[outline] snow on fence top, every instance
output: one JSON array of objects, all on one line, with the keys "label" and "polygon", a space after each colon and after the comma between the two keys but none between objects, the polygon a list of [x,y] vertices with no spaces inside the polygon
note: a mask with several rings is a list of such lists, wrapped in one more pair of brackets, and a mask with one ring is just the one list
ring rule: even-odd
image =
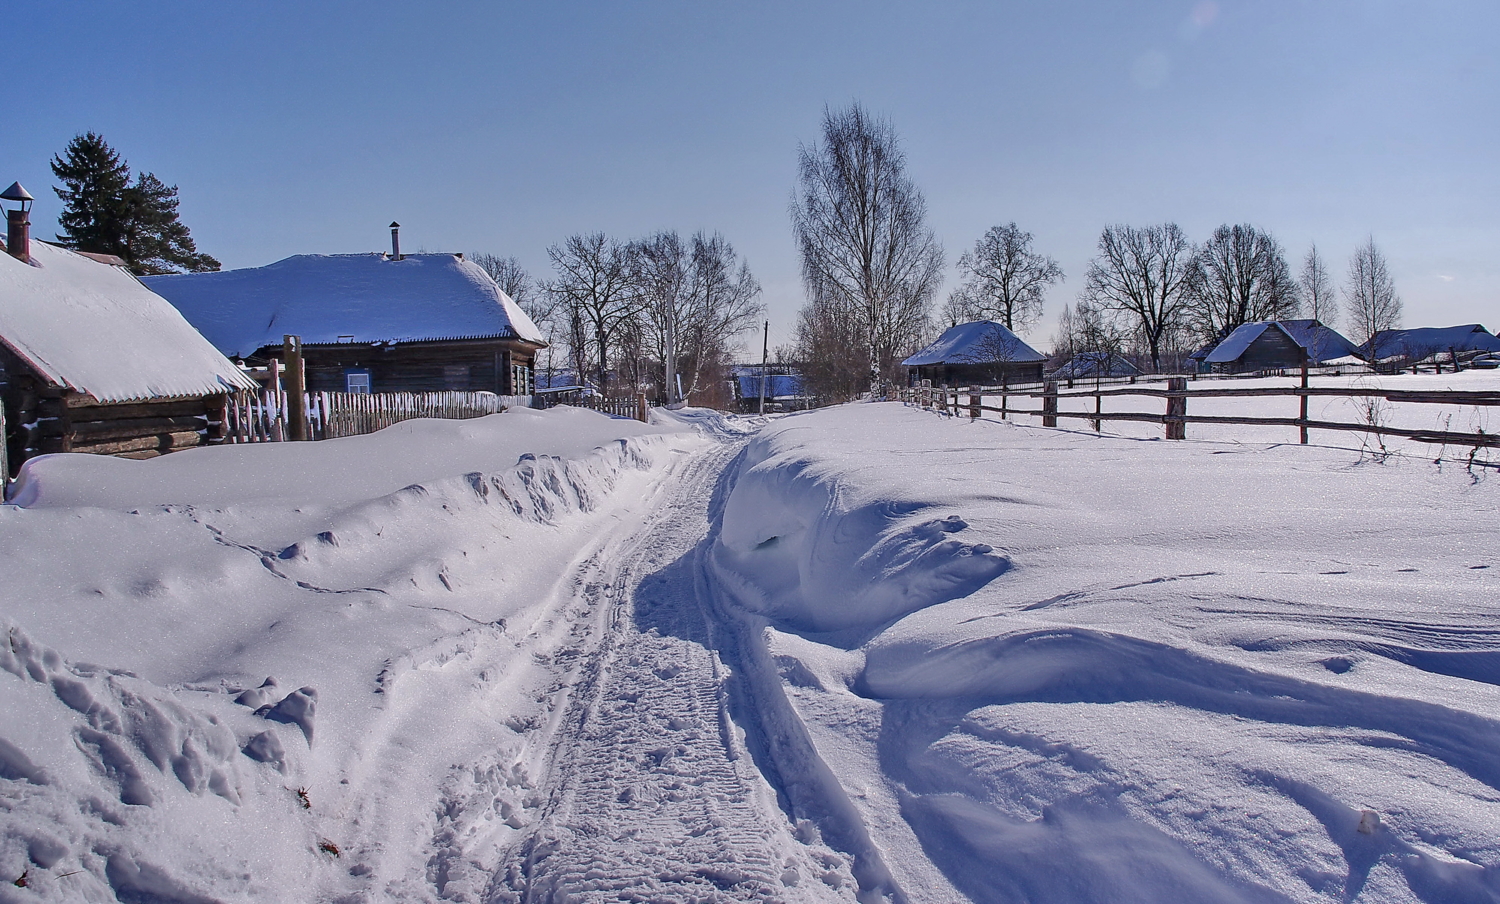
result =
[{"label": "snow on fence top", "polygon": [[200,335],[167,300],[152,292],[127,271],[39,241],[31,241],[31,264],[0,254],[0,340],[48,381],[110,403],[141,399],[198,396],[252,388],[256,385]]},{"label": "snow on fence top", "polygon": [[1034,350],[1002,324],[992,321],[975,321],[950,327],[934,342],[916,354],[900,362],[905,366],[918,366],[947,363],[967,364],[1000,361],[1016,363],[1045,361],[1045,356]]},{"label": "snow on fence top", "polygon": [[326,255],[296,255],[263,267],[218,272],[149,277],[144,282],[167,298],[225,354],[245,356],[267,346],[280,345],[287,333],[301,336],[305,344],[352,342],[364,343],[508,337],[545,345],[539,328],[481,267],[454,254],[415,254],[396,259],[381,253]]}]

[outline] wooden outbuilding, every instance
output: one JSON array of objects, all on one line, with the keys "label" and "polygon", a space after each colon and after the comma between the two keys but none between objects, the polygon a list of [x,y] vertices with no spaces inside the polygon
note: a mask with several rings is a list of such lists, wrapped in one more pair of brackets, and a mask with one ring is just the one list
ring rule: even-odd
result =
[{"label": "wooden outbuilding", "polygon": [[368,392],[486,391],[504,395],[530,395],[534,390],[534,354],[547,345],[537,327],[482,268],[458,254],[375,254],[297,255],[260,268],[145,278],[145,283],[168,299],[223,353],[255,365],[282,357],[284,335],[300,336],[309,391]]},{"label": "wooden outbuilding", "polygon": [[1373,343],[1374,352],[1372,363],[1398,367],[1435,359],[1445,363],[1462,362],[1475,356],[1500,352],[1500,339],[1479,324],[1463,324],[1458,326],[1383,330],[1375,335]]},{"label": "wooden outbuilding", "polygon": [[190,325],[166,300],[151,291],[126,269],[99,255],[87,255],[27,239],[25,258],[10,251],[23,246],[13,237],[0,257],[0,394],[4,408],[6,463],[11,474],[25,460],[43,453],[86,452],[141,459],[211,442],[221,427],[226,394],[254,388],[255,384]]},{"label": "wooden outbuilding", "polygon": [[1252,373],[1262,371],[1299,368],[1305,363],[1317,365],[1356,354],[1356,349],[1345,337],[1317,320],[1304,319],[1245,323],[1233,331],[1202,358],[1204,367],[1216,373]]},{"label": "wooden outbuilding", "polygon": [[1046,357],[1032,348],[1002,324],[994,321],[975,321],[950,327],[933,343],[901,363],[909,369],[910,381],[930,379],[934,385],[998,385],[1040,383]]}]

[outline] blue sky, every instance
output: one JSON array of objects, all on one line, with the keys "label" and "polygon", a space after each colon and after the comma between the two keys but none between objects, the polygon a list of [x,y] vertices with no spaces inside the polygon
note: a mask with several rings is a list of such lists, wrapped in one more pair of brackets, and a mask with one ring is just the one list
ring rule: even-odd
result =
[{"label": "blue sky", "polygon": [[11,92],[0,139],[1,183],[17,178],[36,195],[35,233],[50,237],[58,210],[48,161],[78,132],[97,130],[132,163],[180,187],[183,217],[202,249],[231,267],[258,266],[295,253],[383,250],[392,218],[403,223],[403,248],[513,254],[538,276],[548,275],[546,248],[574,232],[601,230],[629,239],[661,228],[721,230],[745,256],[765,287],[774,343],[787,337],[802,297],[787,213],[798,143],[816,141],[823,107],[857,100],[893,121],[951,262],[990,225],[1016,220],[1068,275],[1048,297],[1048,319],[1028,336],[1045,346],[1052,315],[1075,295],[1104,224],[1176,221],[1197,241],[1223,222],[1251,222],[1275,233],[1295,263],[1314,240],[1341,279],[1349,254],[1369,234],[1389,257],[1410,326],[1479,321],[1500,329],[1500,57],[1500,3],[1372,0],[1218,0],[1214,2],[864,2],[720,4],[648,1],[412,4],[259,0],[255,3],[29,3],[8,8],[7,70],[23,73],[24,97]]}]

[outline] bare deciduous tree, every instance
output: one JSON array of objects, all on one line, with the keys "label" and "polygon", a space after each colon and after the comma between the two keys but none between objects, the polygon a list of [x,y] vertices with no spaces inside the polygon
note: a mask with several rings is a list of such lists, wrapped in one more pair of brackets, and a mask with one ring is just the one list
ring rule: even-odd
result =
[{"label": "bare deciduous tree", "polygon": [[1057,327],[1053,337],[1052,355],[1061,364],[1083,356],[1093,356],[1094,360],[1107,362],[1124,351],[1128,336],[1112,316],[1086,298],[1081,298],[1071,307],[1065,305],[1058,319]]},{"label": "bare deciduous tree", "polygon": [[505,293],[531,316],[531,311],[528,306],[538,297],[535,282],[515,257],[502,257],[492,254],[480,252],[470,254],[468,259],[483,269],[500,287]]},{"label": "bare deciduous tree", "polygon": [[1032,250],[1033,234],[1021,230],[1012,222],[1004,226],[992,226],[958,261],[958,268],[963,280],[959,288],[951,294],[944,312],[954,323],[976,320],[994,320],[1014,331],[1031,325],[1041,316],[1045,288],[1063,279],[1063,272],[1056,261]]},{"label": "bare deciduous tree", "polygon": [[1192,259],[1192,247],[1175,222],[1142,228],[1120,225],[1106,227],[1100,237],[1098,254],[1090,263],[1080,300],[1123,318],[1147,349],[1154,369],[1159,372],[1163,348],[1181,321],[1188,298],[1188,284]]},{"label": "bare deciduous tree", "polygon": [[1368,356],[1373,362],[1375,337],[1381,331],[1399,327],[1402,314],[1402,302],[1396,292],[1383,254],[1371,238],[1351,256],[1346,284],[1343,290],[1351,337],[1357,345],[1364,345]]},{"label": "bare deciduous tree", "polygon": [[1301,311],[1304,316],[1316,320],[1331,328],[1337,324],[1338,306],[1334,285],[1325,261],[1313,243],[1303,260],[1299,279],[1301,299]]},{"label": "bare deciduous tree", "polygon": [[[887,121],[873,117],[857,103],[842,111],[824,110],[822,145],[799,147],[799,185],[790,209],[809,305],[816,308],[808,322],[820,323],[830,317],[855,317],[863,342],[872,392],[883,378],[895,376],[898,354],[913,346],[927,327],[931,300],[940,285],[944,252],[926,224],[925,200],[905,171],[905,161],[893,126]],[[816,328],[806,335],[810,341],[825,332]],[[849,329],[841,326],[835,332],[843,337]],[[825,351],[808,349],[820,357]]]},{"label": "bare deciduous tree", "polygon": [[730,344],[735,336],[755,325],[764,309],[757,300],[761,288],[732,246],[722,235],[698,233],[685,243],[675,232],[662,232],[634,243],[636,278],[647,316],[638,321],[642,331],[641,354],[663,364],[663,397],[676,398],[674,374],[685,375],[684,398],[704,389],[707,374],[727,363]]},{"label": "bare deciduous tree", "polygon": [[868,340],[857,313],[842,309],[833,299],[815,297],[799,311],[790,359],[800,362],[807,392],[821,405],[853,399],[864,389],[868,389],[868,375],[859,364],[868,355]]},{"label": "bare deciduous tree", "polygon": [[1219,340],[1245,323],[1291,318],[1298,308],[1298,289],[1279,243],[1269,234],[1252,225],[1226,225],[1219,226],[1194,255],[1191,273],[1189,315],[1192,328],[1202,342]]},{"label": "bare deciduous tree", "polygon": [[600,233],[570,236],[563,244],[549,247],[547,251],[558,276],[546,288],[558,302],[561,314],[567,320],[574,359],[581,379],[590,371],[601,391],[608,389],[611,358],[625,325],[640,312],[642,305],[634,274],[632,249]]},{"label": "bare deciduous tree", "polygon": [[548,347],[538,353],[536,370],[541,377],[538,385],[550,386],[558,362],[559,346],[566,325],[558,315],[559,298],[536,282],[515,257],[502,257],[488,253],[481,252],[469,254],[468,259],[482,268],[537,326]]}]

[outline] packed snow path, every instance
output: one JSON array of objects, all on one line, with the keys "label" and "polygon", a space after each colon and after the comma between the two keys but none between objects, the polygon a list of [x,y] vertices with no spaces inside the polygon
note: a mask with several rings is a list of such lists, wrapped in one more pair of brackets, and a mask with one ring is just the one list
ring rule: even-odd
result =
[{"label": "packed snow path", "polygon": [[503,859],[490,898],[495,901],[798,901],[851,899],[852,883],[842,858],[818,844],[808,848],[796,842],[771,790],[748,755],[728,712],[727,670],[719,657],[700,559],[714,488],[739,446],[725,443],[693,458],[672,481],[643,528],[603,556],[590,557],[576,581],[586,609],[602,612],[602,636],[578,672],[571,708],[552,740],[552,764],[541,816]]}]

